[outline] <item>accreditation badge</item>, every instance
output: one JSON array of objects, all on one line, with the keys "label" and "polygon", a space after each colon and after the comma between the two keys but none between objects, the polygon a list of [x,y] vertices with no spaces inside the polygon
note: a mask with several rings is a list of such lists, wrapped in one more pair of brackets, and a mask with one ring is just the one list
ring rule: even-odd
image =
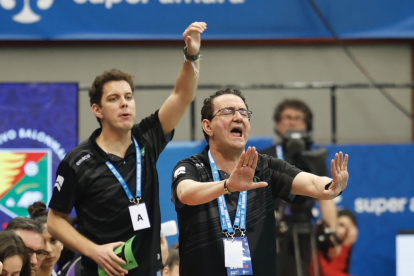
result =
[{"label": "accreditation badge", "polygon": [[148,214],[147,212],[146,203],[142,203],[138,205],[133,205],[129,206],[129,210],[134,231],[145,229],[151,227]]},{"label": "accreditation badge", "polygon": [[252,267],[250,251],[248,242],[248,238],[246,237],[235,237],[234,240],[231,238],[223,238],[225,258],[225,264],[227,271],[228,276],[241,275],[253,275],[253,271]]}]

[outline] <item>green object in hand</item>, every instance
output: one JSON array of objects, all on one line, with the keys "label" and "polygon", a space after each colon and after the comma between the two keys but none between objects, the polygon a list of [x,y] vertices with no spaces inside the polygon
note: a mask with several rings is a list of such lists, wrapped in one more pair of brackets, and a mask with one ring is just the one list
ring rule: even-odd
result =
[{"label": "green object in hand", "polygon": [[[138,267],[138,264],[135,259],[132,249],[132,243],[135,237],[134,235],[132,238],[131,238],[122,245],[117,247],[114,249],[114,253],[120,258],[126,262],[126,264],[125,265],[121,264],[120,265],[123,269],[128,270],[134,269],[134,268]],[[108,276],[108,274],[104,271],[102,267],[98,266],[98,275],[101,276]]]}]

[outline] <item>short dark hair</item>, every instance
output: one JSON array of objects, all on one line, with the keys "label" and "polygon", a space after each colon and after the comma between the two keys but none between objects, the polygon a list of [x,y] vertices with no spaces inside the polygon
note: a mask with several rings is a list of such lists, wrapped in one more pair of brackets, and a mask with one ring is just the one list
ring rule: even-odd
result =
[{"label": "short dark hair", "polygon": [[[134,75],[130,73],[125,72],[118,69],[113,69],[105,71],[101,75],[97,75],[89,91],[90,105],[96,104],[101,107],[101,101],[103,93],[103,86],[107,83],[113,81],[123,81],[121,80],[127,81],[131,88],[131,91],[134,92]],[[102,127],[101,121],[98,117],[97,120]]]},{"label": "short dark hair", "polygon": [[178,243],[172,245],[169,251],[169,255],[166,261],[165,266],[167,266],[170,271],[173,270],[173,269],[175,265],[179,266],[180,262],[179,251],[179,247]]},{"label": "short dark hair", "polygon": [[26,217],[16,217],[11,220],[8,224],[5,230],[17,231],[18,230],[25,230],[30,231],[41,234],[43,235],[44,227],[40,222]]},{"label": "short dark hair", "polygon": [[[203,106],[201,110],[201,121],[205,120],[203,119],[211,120],[213,116],[214,108],[213,101],[216,97],[227,94],[232,94],[237,96],[241,98],[246,106],[247,110],[248,108],[248,104],[247,106],[246,100],[240,90],[228,88],[224,90],[218,90],[203,101]],[[208,143],[209,140],[209,136],[205,132],[203,129],[203,133],[205,138]]]},{"label": "short dark hair", "polygon": [[18,255],[22,260],[23,265],[19,275],[24,276],[30,276],[30,261],[29,252],[27,248],[21,238],[12,231],[6,230],[4,231],[0,231],[0,262],[4,262],[5,259]]},{"label": "short dark hair", "polygon": [[357,226],[357,219],[355,215],[351,210],[347,209],[343,209],[343,210],[338,211],[338,215],[337,215],[338,217],[345,216],[349,217],[355,226]]},{"label": "short dark hair", "polygon": [[286,99],[278,105],[275,107],[273,118],[275,122],[276,122],[280,121],[282,112],[286,109],[289,108],[293,109],[298,110],[304,113],[305,117],[305,121],[307,129],[307,131],[312,131],[313,127],[312,126],[313,117],[312,113],[310,109],[306,103],[300,100],[296,99]]}]

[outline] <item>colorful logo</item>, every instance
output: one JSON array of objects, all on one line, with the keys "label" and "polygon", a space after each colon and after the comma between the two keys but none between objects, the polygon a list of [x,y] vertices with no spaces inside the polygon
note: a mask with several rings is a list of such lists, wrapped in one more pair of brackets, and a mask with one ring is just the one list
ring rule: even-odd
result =
[{"label": "colorful logo", "polygon": [[27,207],[37,201],[43,201],[47,203],[51,197],[52,189],[51,183],[52,167],[52,153],[50,149],[9,149],[0,151],[0,210],[11,217],[24,216],[28,216]]}]

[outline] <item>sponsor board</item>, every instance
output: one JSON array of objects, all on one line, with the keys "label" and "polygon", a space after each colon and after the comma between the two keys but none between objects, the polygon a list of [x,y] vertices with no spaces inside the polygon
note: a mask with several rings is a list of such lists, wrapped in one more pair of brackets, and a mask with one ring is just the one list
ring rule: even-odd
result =
[{"label": "sponsor board", "polygon": [[[281,39],[304,38],[323,38],[332,37],[307,1],[257,0],[253,1],[241,0],[67,0],[63,1],[47,0],[0,0],[0,39],[5,40],[166,40],[182,40],[181,33],[193,21],[206,21],[209,25],[209,30],[203,34],[204,39],[224,40],[239,39]],[[352,1],[330,0],[317,3],[327,19],[334,19],[332,23],[340,38],[413,38],[413,2],[409,0],[400,0],[397,5],[392,1]],[[374,7],[371,13],[367,7]]]},{"label": "sponsor board", "polygon": [[[78,144],[78,116],[77,111],[78,87],[77,83],[0,83],[0,148],[1,152],[0,161],[0,230],[4,229],[10,219],[16,216],[28,216],[27,206],[38,200],[48,203],[54,183],[55,173],[59,164],[68,152]],[[6,2],[0,0],[1,4]]]}]

